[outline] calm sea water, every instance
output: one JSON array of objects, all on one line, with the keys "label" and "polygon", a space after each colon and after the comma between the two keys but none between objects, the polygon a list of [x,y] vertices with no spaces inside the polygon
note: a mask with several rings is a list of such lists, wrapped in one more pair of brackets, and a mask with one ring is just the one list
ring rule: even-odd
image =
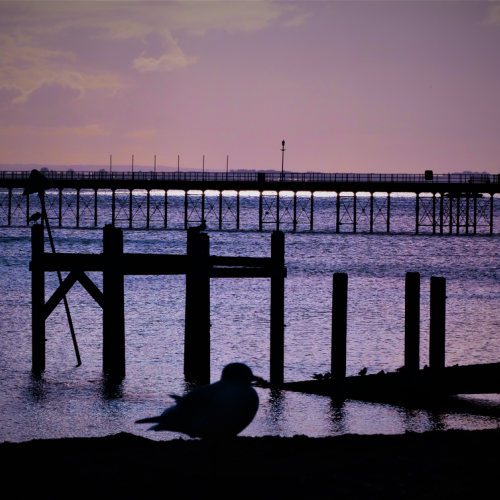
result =
[{"label": "calm sea water", "polygon": [[[394,370],[403,364],[404,282],[406,271],[421,272],[421,366],[428,363],[429,285],[431,276],[447,277],[447,365],[500,362],[500,276],[498,235],[452,236],[411,235],[415,216],[402,199],[393,201],[393,234],[333,234],[332,199],[317,197],[314,224],[322,230],[313,234],[303,230],[286,233],[286,264],[288,268],[285,303],[285,379],[289,381],[310,379],[313,373],[329,371],[332,273],[340,270],[349,274],[348,345],[347,364],[348,376],[367,366],[369,373]],[[108,387],[101,373],[102,345],[102,312],[78,284],[68,295],[83,363],[78,369],[63,307],[59,305],[47,322],[47,367],[40,379],[31,376],[30,262],[30,232],[28,228],[1,228],[0,241],[0,441],[21,441],[40,438],[101,436],[126,431],[156,439],[179,438],[175,433],[146,433],[144,426],[133,425],[136,419],[157,414],[172,403],[167,394],[186,392],[183,375],[184,277],[141,276],[125,278],[126,300],[127,377],[119,387]],[[397,433],[452,428],[475,429],[498,427],[499,418],[457,413],[435,415],[427,411],[349,400],[338,406],[325,397],[258,389],[261,407],[253,423],[241,434],[249,436],[306,434],[313,437],[349,433]],[[217,380],[224,365],[235,360],[247,363],[258,376],[269,377],[269,279],[215,280],[211,282],[212,341],[211,346],[212,381]],[[270,232],[209,230],[212,255],[270,256]],[[185,253],[186,234],[183,230],[152,231],[124,230],[125,252]],[[57,251],[99,253],[102,249],[102,230],[53,229]],[[255,230],[257,197],[242,196],[242,227]],[[47,274],[47,299],[58,284],[55,272]],[[478,397],[500,407],[497,394]],[[98,286],[103,285],[100,273],[88,273]],[[495,218],[500,221],[500,202],[495,198]],[[171,203],[181,206],[183,198],[171,196]]]}]

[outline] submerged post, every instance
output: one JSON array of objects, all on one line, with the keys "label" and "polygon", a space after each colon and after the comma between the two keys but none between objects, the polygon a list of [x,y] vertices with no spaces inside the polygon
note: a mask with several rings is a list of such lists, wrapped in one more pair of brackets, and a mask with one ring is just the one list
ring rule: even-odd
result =
[{"label": "submerged post", "polygon": [[103,273],[103,294],[104,298],[103,319],[103,370],[105,374],[117,378],[123,378],[125,374],[125,317],[124,294],[124,271],[122,266],[123,244],[123,231],[109,224],[104,226],[103,233],[103,253],[105,265]]},{"label": "submerged post", "polygon": [[420,274],[417,272],[407,272],[405,280],[405,361],[404,365],[407,371],[416,372],[419,370],[419,345],[420,307]]},{"label": "submerged post", "polygon": [[209,236],[205,233],[200,233],[198,228],[189,228],[187,234],[187,245],[188,269],[186,275],[185,331],[184,364],[184,372],[186,379],[195,380],[198,385],[210,384],[210,282],[208,262],[209,253]]},{"label": "submerged post", "polygon": [[273,231],[271,238],[271,256],[274,274],[271,278],[270,333],[270,377],[271,383],[282,383],[284,378],[284,307],[285,277],[282,272],[285,264],[285,237],[283,231]]},{"label": "submerged post", "polygon": [[31,229],[31,235],[32,257],[31,264],[32,282],[31,286],[32,298],[32,372],[39,373],[45,369],[45,317],[44,313],[45,295],[45,291],[44,287],[45,283],[42,262],[44,250],[44,240],[43,225],[39,224],[34,224]]},{"label": "submerged post", "polygon": [[347,332],[347,306],[348,284],[348,275],[345,273],[334,273],[333,278],[332,309],[332,328],[331,351],[331,375],[333,380],[338,381],[343,381],[346,374],[346,354]]},{"label": "submerged post", "polygon": [[431,277],[430,286],[430,328],[429,351],[429,364],[431,369],[438,370],[444,369],[445,365],[445,323],[446,301],[446,279],[442,277]]}]

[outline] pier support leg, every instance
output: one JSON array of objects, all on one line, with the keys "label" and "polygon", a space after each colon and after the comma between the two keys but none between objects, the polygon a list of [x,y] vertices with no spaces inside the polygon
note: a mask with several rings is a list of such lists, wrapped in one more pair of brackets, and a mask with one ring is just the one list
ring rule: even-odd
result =
[{"label": "pier support leg", "polygon": [[129,191],[129,229],[132,229],[133,219],[132,201],[133,195],[133,191],[131,188]]},{"label": "pier support leg", "polygon": [[310,209],[310,231],[313,231],[314,211],[314,192],[311,192]]},{"label": "pier support leg", "polygon": [[459,234],[460,230],[460,201],[461,197],[459,193],[457,196],[456,211],[456,234]]},{"label": "pier support leg", "polygon": [[187,230],[188,228],[188,192],[186,189],[185,193],[184,206],[184,229]]},{"label": "pier support leg", "polygon": [[150,223],[150,191],[148,188],[147,193],[147,198],[146,223],[146,228],[149,229]]},{"label": "pier support leg", "polygon": [[222,191],[220,191],[219,194],[219,230],[223,229],[222,228],[222,208],[223,200]]},{"label": "pier support leg", "polygon": [[184,363],[184,372],[186,379],[194,381],[199,385],[210,384],[210,282],[208,265],[209,251],[209,236],[205,233],[201,233],[195,228],[189,228],[187,234],[187,254],[189,262],[189,270],[186,276],[185,334]]},{"label": "pier support leg", "polygon": [[416,211],[415,230],[415,234],[419,235],[419,193],[416,193]]},{"label": "pier support leg", "polygon": [[59,189],[59,210],[58,219],[59,227],[63,226],[62,225],[62,189],[63,188]]},{"label": "pier support leg", "polygon": [[443,193],[440,193],[440,235],[443,235],[444,227],[444,198]]},{"label": "pier support leg", "polygon": [[116,212],[116,196],[115,189],[113,189],[112,192],[112,223],[113,227],[115,224],[116,216],[115,218]]},{"label": "pier support leg", "polygon": [[451,193],[449,195],[449,232],[450,236],[452,234],[453,226],[453,199]]},{"label": "pier support leg", "polygon": [[470,197],[468,193],[466,195],[466,225],[466,234],[470,233],[469,232],[469,217],[470,201]]},{"label": "pier support leg", "polygon": [[493,210],[494,206],[493,202],[494,200],[493,193],[490,193],[490,235],[494,234],[493,233],[493,218],[494,212]]},{"label": "pier support leg", "polygon": [[79,228],[80,226],[80,189],[77,189],[76,209],[76,227]]},{"label": "pier support leg", "polygon": [[165,190],[164,193],[164,226],[165,230],[167,228],[168,214],[168,190]]},{"label": "pier support leg", "polygon": [[332,379],[336,382],[342,382],[346,375],[346,354],[347,332],[347,307],[348,285],[348,275],[345,273],[334,273],[333,278],[332,309],[332,327],[331,350],[331,373]]},{"label": "pier support leg", "polygon": [[201,222],[205,221],[205,192],[203,189],[202,193],[201,202],[201,217],[202,221]]},{"label": "pier support leg", "polygon": [[436,193],[433,193],[433,204],[432,227],[433,225],[432,234],[435,235],[436,233]]},{"label": "pier support leg", "polygon": [[262,232],[263,222],[262,224],[263,214],[263,205],[262,207],[263,202],[263,198],[262,191],[260,191],[259,198],[259,232]]},{"label": "pier support leg", "polygon": [[294,191],[294,201],[293,224],[293,231],[296,231],[297,225],[297,192]]},{"label": "pier support leg", "polygon": [[8,226],[12,225],[11,224],[12,208],[12,188],[9,188],[8,195]]},{"label": "pier support leg", "polygon": [[340,192],[337,192],[336,201],[336,233],[339,233],[340,231]]},{"label": "pier support leg", "polygon": [[279,191],[277,191],[276,202],[276,230],[279,231],[280,229],[280,210],[279,212],[280,206]]},{"label": "pier support leg", "polygon": [[[270,345],[270,381],[277,384],[282,383],[284,378],[284,307],[285,277],[281,275],[271,277]],[[285,237],[283,232],[279,231],[273,231],[271,238],[271,258],[273,262],[273,268],[276,270],[283,270],[285,262]]]},{"label": "pier support leg", "polygon": [[357,229],[357,194],[355,191],[353,201],[353,232],[356,233]]},{"label": "pier support leg", "polygon": [[477,194],[474,194],[473,205],[473,234],[476,234],[477,230]]},{"label": "pier support leg", "polygon": [[241,192],[237,191],[236,206],[237,211],[236,212],[236,229],[239,230],[240,228],[240,193]]},{"label": "pier support leg", "polygon": [[374,192],[370,193],[370,233],[373,233],[373,221],[374,217],[373,210],[374,201],[373,197],[373,193]]},{"label": "pier support leg", "polygon": [[430,328],[429,351],[429,365],[431,369],[436,370],[444,369],[445,365],[445,339],[446,293],[446,279],[442,277],[431,277],[430,286]]},{"label": "pier support leg", "polygon": [[125,377],[125,316],[124,293],[124,278],[121,260],[123,253],[123,231],[111,225],[105,225],[103,232],[103,251],[105,266],[103,273],[103,294],[104,298],[103,319],[103,370],[106,375],[117,379]]},{"label": "pier support leg", "polygon": [[420,327],[420,274],[417,272],[407,272],[405,282],[405,361],[404,365],[407,371],[413,373],[418,372],[419,368]]},{"label": "pier support leg", "polygon": [[34,224],[31,229],[32,263],[32,281],[31,285],[32,299],[32,371],[37,374],[45,369],[45,318],[44,314],[45,294],[45,288],[44,271],[36,268],[42,264],[44,249],[44,237],[42,224]]},{"label": "pier support leg", "polygon": [[391,232],[390,231],[390,193],[388,193],[387,196],[387,233]]},{"label": "pier support leg", "polygon": [[98,188],[94,189],[94,227],[97,227],[98,221]]}]

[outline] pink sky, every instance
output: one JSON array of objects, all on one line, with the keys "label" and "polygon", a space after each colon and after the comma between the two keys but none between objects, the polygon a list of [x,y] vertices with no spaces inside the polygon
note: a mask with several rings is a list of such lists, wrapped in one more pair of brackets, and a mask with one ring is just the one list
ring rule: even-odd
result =
[{"label": "pink sky", "polygon": [[231,168],[258,169],[281,168],[281,140],[286,139],[285,169],[295,171],[417,173],[429,168],[438,173],[468,170],[500,173],[500,3],[476,1],[411,2],[259,1],[156,1],[26,1],[0,2],[0,164],[33,163],[53,165],[92,164],[105,166],[113,153],[113,164],[129,164],[133,153],[136,165],[152,165],[155,153],[158,165],[176,166],[178,153],[181,157],[181,168],[200,168],[203,154],[207,170],[224,170],[228,153]]}]

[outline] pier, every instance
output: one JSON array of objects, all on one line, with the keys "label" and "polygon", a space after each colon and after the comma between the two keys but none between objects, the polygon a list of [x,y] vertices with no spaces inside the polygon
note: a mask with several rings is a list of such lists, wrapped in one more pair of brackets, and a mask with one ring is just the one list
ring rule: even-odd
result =
[{"label": "pier", "polygon": [[[211,229],[243,230],[240,195],[247,192],[258,193],[258,219],[255,224],[259,231],[270,230],[298,230],[315,231],[315,193],[329,193],[335,197],[334,208],[331,215],[334,226],[333,232],[390,232],[392,223],[391,202],[396,194],[411,193],[411,209],[414,214],[413,232],[418,235],[423,231],[434,235],[457,234],[476,234],[480,230],[493,235],[494,195],[500,193],[499,175],[475,174],[444,174],[436,175],[429,171],[424,174],[359,174],[232,172],[173,172],[169,173],[147,172],[43,172],[57,187],[45,192],[48,216],[60,227],[102,227],[104,222],[130,229],[170,229],[173,215],[183,223],[175,227],[186,229],[207,220]],[[31,172],[19,171],[15,172],[0,172],[0,226],[6,227],[27,225],[30,215],[37,207],[21,194]],[[175,206],[170,202],[172,197],[184,196],[183,202]]]}]

